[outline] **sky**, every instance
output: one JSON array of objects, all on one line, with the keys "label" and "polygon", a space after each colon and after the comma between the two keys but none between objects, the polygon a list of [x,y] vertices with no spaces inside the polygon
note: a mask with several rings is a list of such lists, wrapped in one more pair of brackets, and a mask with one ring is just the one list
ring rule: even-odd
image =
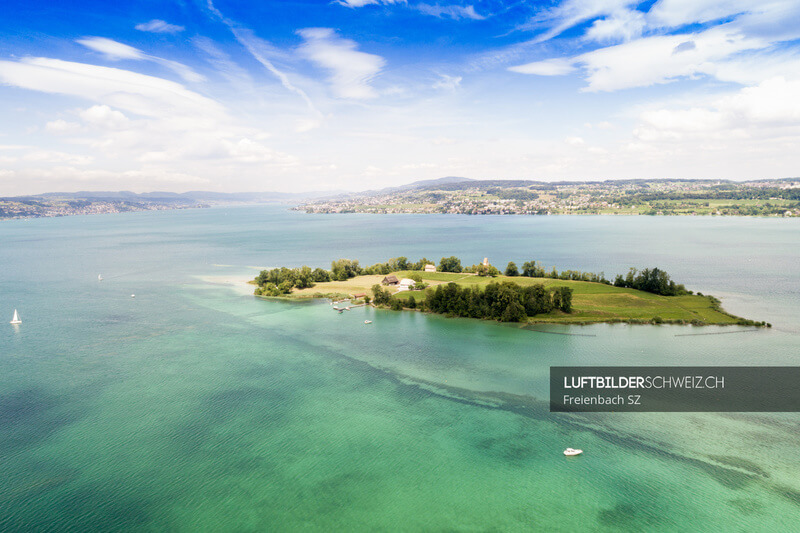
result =
[{"label": "sky", "polygon": [[448,176],[488,179],[566,180],[692,178],[742,180],[800,176],[800,0],[571,0],[542,2],[487,0],[335,0],[331,1],[159,0],[112,2],[105,0],[4,0],[0,23],[0,196],[83,190],[182,191],[194,190],[291,192],[370,189]]}]

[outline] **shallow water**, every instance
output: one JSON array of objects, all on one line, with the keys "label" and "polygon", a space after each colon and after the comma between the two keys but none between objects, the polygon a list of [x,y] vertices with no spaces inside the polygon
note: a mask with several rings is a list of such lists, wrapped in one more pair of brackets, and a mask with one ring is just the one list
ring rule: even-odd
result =
[{"label": "shallow water", "polygon": [[[301,214],[276,205],[13,221],[0,224],[0,315],[18,308],[24,324],[0,328],[0,530],[373,530],[671,530],[790,531],[800,519],[800,414],[549,414],[546,403],[548,366],[577,364],[794,365],[800,344],[800,224],[795,220],[735,218],[389,216]],[[327,265],[332,258],[351,257],[368,264],[402,254],[412,258],[457,255],[470,264],[488,256],[495,265],[536,259],[546,265],[616,274],[630,267],[660,266],[689,288],[721,296],[725,307],[736,314],[773,323],[775,328],[748,333],[681,337],[693,327],[611,325],[524,329],[483,322],[361,308],[337,315],[327,303],[291,303],[256,300],[231,280],[254,276],[261,266]],[[585,455],[567,460],[560,454],[567,445],[585,449]],[[704,328],[702,332],[730,332],[732,328]]]}]

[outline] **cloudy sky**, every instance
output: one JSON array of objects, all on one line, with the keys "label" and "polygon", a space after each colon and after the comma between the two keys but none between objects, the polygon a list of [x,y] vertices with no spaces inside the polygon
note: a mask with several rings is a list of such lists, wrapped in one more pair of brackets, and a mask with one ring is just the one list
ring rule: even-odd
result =
[{"label": "cloudy sky", "polygon": [[446,176],[540,180],[642,178],[778,178],[800,176],[800,0],[569,0],[558,2],[482,0],[283,0],[141,0],[137,2],[5,0],[0,18],[0,195],[77,190],[172,190],[263,191],[358,190]]}]

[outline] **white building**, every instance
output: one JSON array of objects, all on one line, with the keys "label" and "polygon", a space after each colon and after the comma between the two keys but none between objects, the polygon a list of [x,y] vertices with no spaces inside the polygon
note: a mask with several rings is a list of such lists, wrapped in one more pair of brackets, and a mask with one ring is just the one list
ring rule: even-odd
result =
[{"label": "white building", "polygon": [[436,272],[436,266],[432,264],[426,264],[424,268],[424,271],[427,272]]},{"label": "white building", "polygon": [[400,280],[400,281],[398,289],[398,292],[403,291],[411,290],[411,287],[416,283],[413,279],[404,278]]}]

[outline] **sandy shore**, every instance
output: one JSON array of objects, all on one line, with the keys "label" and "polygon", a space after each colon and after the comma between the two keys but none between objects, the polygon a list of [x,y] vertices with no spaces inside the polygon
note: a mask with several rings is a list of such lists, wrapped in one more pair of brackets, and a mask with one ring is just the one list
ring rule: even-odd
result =
[{"label": "sandy shore", "polygon": [[244,274],[236,275],[217,275],[197,276],[196,278],[205,283],[216,285],[227,286],[236,291],[237,293],[245,295],[253,295],[255,287],[254,285],[247,283],[254,279],[257,273],[248,276]]}]

